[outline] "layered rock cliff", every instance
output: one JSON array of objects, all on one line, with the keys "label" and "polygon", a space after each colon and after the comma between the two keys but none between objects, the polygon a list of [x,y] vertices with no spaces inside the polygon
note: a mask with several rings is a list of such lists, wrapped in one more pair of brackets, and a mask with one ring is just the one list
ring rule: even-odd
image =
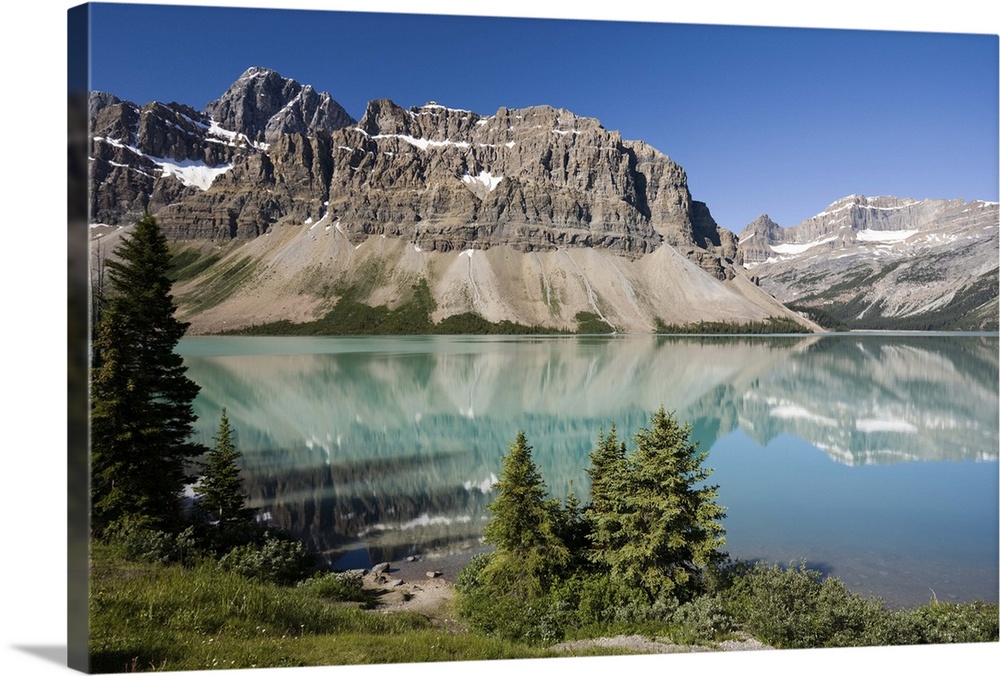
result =
[{"label": "layered rock cliff", "polygon": [[[277,223],[299,223],[328,215],[357,240],[372,234],[402,237],[425,249],[443,251],[508,244],[521,251],[551,250],[561,246],[598,246],[636,258],[667,242],[720,278],[733,277],[724,261],[735,257],[735,237],[718,228],[704,204],[692,201],[683,169],[657,150],[604,129],[598,121],[546,106],[515,110],[502,108],[491,117],[432,104],[406,110],[387,100],[374,100],[357,123],[331,97],[263,68],[250,68],[202,114],[183,105],[153,103],[142,108],[99,92],[92,96],[94,222],[126,224],[138,209],[152,209],[169,235],[179,238],[254,237]],[[203,170],[204,181],[198,184],[173,167]]]},{"label": "layered rock cliff", "polygon": [[[255,261],[270,269],[281,259],[287,276],[301,273],[297,266],[308,260],[328,288],[361,280],[353,252],[373,238],[388,238],[392,251],[426,254],[419,266],[382,257],[380,280],[404,270],[431,280],[438,307],[515,320],[530,318],[540,325],[572,328],[572,312],[593,312],[618,330],[651,330],[660,323],[708,321],[751,322],[774,316],[797,317],[741,279],[734,234],[718,227],[705,204],[692,200],[683,168],[649,145],[604,129],[598,121],[548,106],[500,110],[488,116],[431,103],[407,110],[386,99],[371,101],[360,121],[353,120],[331,97],[263,68],[251,68],[202,113],[183,105],[151,103],[143,108],[101,92],[91,95],[91,222],[119,226],[150,209],[168,236],[197,250],[202,242],[231,251],[271,234],[296,252],[278,251],[266,243],[253,243]],[[467,273],[459,291],[442,282],[460,254],[495,251],[489,259],[498,301],[476,309]],[[590,281],[579,269],[582,253],[548,267],[554,276],[528,284],[511,271],[542,255],[561,252],[593,252],[609,270]],[[673,308],[657,304],[684,295],[645,285],[681,269],[700,272],[721,287],[727,300],[717,307],[705,302],[719,294],[698,275],[688,283],[690,299]],[[577,277],[586,298],[543,312],[527,310],[521,301],[535,293],[511,291],[526,284],[548,289],[547,296],[579,297],[565,280]],[[367,285],[372,302],[401,303],[413,279],[406,283]],[[324,233],[334,230],[337,250],[320,256],[304,247],[322,222]],[[310,311],[317,314],[334,301],[306,283],[294,293],[317,299]],[[618,321],[604,297],[624,298],[634,318]],[[236,298],[267,283],[257,278],[244,290],[230,290]],[[632,279],[623,269],[652,270]],[[304,313],[301,300],[287,318]],[[674,261],[658,272],[656,261]]]}]

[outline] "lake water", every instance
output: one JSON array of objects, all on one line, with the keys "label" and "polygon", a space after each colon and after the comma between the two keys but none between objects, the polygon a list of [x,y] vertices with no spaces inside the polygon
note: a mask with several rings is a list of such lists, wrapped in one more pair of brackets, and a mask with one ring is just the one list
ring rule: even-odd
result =
[{"label": "lake water", "polygon": [[801,561],[844,580],[856,592],[880,596],[891,606],[921,604],[931,599],[998,601],[998,419],[998,338],[994,335],[844,334],[800,337],[335,337],[191,337],[179,345],[192,378],[203,388],[195,403],[200,441],[210,446],[224,405],[236,432],[252,504],[272,523],[295,532],[338,567],[360,567],[417,553],[429,557],[476,552],[501,457],[519,429],[524,430],[550,494],[564,497],[571,489],[586,502],[588,456],[600,431],[615,423],[620,437],[631,436],[661,404],[692,425],[694,438],[706,449],[721,503],[726,507],[727,552],[736,557],[785,563]]}]

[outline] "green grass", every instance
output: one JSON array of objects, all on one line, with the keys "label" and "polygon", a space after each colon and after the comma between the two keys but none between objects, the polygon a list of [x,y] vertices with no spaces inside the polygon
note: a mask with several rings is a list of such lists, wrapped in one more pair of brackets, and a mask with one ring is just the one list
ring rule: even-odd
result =
[{"label": "green grass", "polygon": [[206,254],[195,248],[183,248],[175,251],[172,258],[172,268],[168,276],[171,281],[175,283],[187,281],[194,278],[209,268],[220,260],[221,255],[217,253]]},{"label": "green grass", "polygon": [[493,322],[487,320],[477,313],[468,312],[447,317],[440,322],[432,326],[430,333],[456,335],[524,335],[555,334],[566,333],[556,329],[534,325],[526,325],[504,320]]},{"label": "green grass", "polygon": [[577,333],[582,334],[607,334],[614,333],[615,329],[596,314],[591,312],[582,311],[575,314],[575,320],[577,324]]},{"label": "green grass", "polygon": [[181,300],[191,312],[196,313],[210,308],[220,303],[229,297],[241,286],[250,280],[258,268],[260,264],[249,257],[243,257],[227,265],[215,268],[198,286],[197,290]]},{"label": "green grass", "polygon": [[[322,585],[281,586],[251,580],[208,561],[189,567],[125,561],[113,546],[93,544],[90,581],[90,670],[103,673],[136,671],[337,665],[547,657],[556,654],[542,648],[461,631],[455,632],[433,627],[428,619],[416,613],[380,613],[361,609],[361,604],[326,601]],[[615,650],[594,650],[558,654],[615,654]]]},{"label": "green grass", "polygon": [[851,329],[850,325],[837,316],[828,311],[823,306],[809,306],[791,303],[787,303],[786,307],[792,311],[805,314],[809,319],[828,330],[835,331],[846,331]]},{"label": "green grass", "polygon": [[723,608],[742,628],[764,642],[777,648],[806,648],[992,642],[998,641],[998,606],[977,601],[963,604],[933,602],[924,606],[896,611],[885,609],[880,598],[867,598],[849,591],[844,583],[836,577],[826,577],[802,563],[785,567],[740,562],[734,572],[732,584],[720,594]]},{"label": "green grass", "polygon": [[340,298],[335,307],[321,318],[310,322],[295,323],[285,320],[250,326],[229,333],[244,335],[386,335],[409,334],[473,334],[524,335],[562,333],[557,330],[539,326],[530,326],[508,321],[490,322],[477,313],[464,313],[448,317],[435,324],[430,317],[437,307],[426,279],[422,278],[413,285],[403,302],[394,309],[384,305],[374,307],[359,301],[370,293],[370,284],[334,286],[331,290]]},{"label": "green grass", "polygon": [[384,305],[373,307],[357,300],[366,296],[367,286],[334,285],[330,290],[340,298],[335,307],[323,317],[310,322],[295,323],[285,320],[250,326],[231,333],[254,335],[377,335],[429,333],[432,326],[430,315],[436,307],[425,278],[412,285],[408,298],[393,310]]}]

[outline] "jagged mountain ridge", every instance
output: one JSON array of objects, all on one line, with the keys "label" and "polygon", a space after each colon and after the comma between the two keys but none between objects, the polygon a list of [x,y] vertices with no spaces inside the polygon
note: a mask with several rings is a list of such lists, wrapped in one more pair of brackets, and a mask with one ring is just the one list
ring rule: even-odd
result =
[{"label": "jagged mountain ridge", "polygon": [[208,104],[205,113],[223,128],[232,129],[254,141],[269,143],[286,134],[311,134],[321,130],[330,131],[355,124],[355,120],[327,92],[318,92],[309,85],[302,85],[294,80],[281,77],[276,71],[252,66],[218,99]]},{"label": "jagged mountain ridge", "polygon": [[853,195],[834,202],[822,212],[792,228],[783,228],[763,214],[739,234],[738,258],[764,288],[782,302],[799,307],[817,309],[850,328],[883,328],[997,330],[997,272],[1000,262],[997,203],[956,200],[921,200]]},{"label": "jagged mountain ridge", "polygon": [[[281,259],[282,273],[258,276],[218,294],[211,308],[200,302],[191,319],[211,309],[218,317],[204,327],[253,323],[247,312],[225,318],[258,294],[294,307],[276,317],[302,320],[330,308],[329,286],[362,281],[359,259],[382,270],[377,284],[366,283],[367,301],[392,306],[404,301],[415,278],[429,279],[440,313],[476,312],[493,321],[505,319],[571,329],[576,311],[592,311],[617,330],[651,330],[660,321],[759,321],[772,316],[799,318],[746,282],[735,263],[736,237],[716,225],[706,205],[691,199],[684,169],[642,141],[627,141],[595,120],[548,106],[499,110],[489,117],[432,103],[407,110],[385,99],[371,101],[362,119],[355,122],[332,98],[263,68],[250,68],[203,113],[177,103],[139,106],[99,92],[91,95],[91,222],[123,226],[148,209],[178,246],[207,255],[210,248],[240,257],[252,250],[255,268],[273,270]],[[457,255],[491,250],[477,274],[455,274]],[[388,245],[396,258],[352,254],[374,238],[387,238],[408,246]],[[310,248],[318,224],[338,242],[322,255]],[[211,269],[187,288],[195,295],[218,276]],[[537,281],[524,273],[528,253],[541,261]],[[581,255],[603,271],[592,278],[581,268]],[[534,285],[545,290],[547,310],[537,308]],[[712,284],[696,275],[693,283],[674,283],[697,270],[708,275]],[[645,286],[666,275],[670,292]],[[272,233],[285,251],[255,240]],[[424,254],[419,264],[402,260],[409,253]],[[643,261],[654,255],[665,267]],[[629,309],[611,307],[621,300]],[[484,301],[487,288],[496,297]]]},{"label": "jagged mountain ridge", "polygon": [[255,155],[267,152],[268,143],[286,134],[314,134],[357,123],[331,97],[263,68],[251,67],[216,101],[210,102],[203,113],[183,104],[154,102],[141,106],[105,92],[91,92],[89,99],[90,171],[90,222],[113,225],[127,225],[147,210],[157,214],[166,206],[180,202],[210,188],[215,179]]},{"label": "jagged mountain ridge", "polygon": [[[114,214],[110,205],[123,203],[156,212],[167,232],[179,238],[255,237],[282,220],[301,221],[329,216],[346,221],[341,227],[359,237],[374,234],[407,236],[426,250],[462,250],[472,245],[508,244],[525,251],[568,246],[605,246],[635,257],[651,251],[665,241],[701,262],[705,252],[731,259],[735,254],[735,237],[717,227],[705,205],[691,200],[683,168],[645,143],[623,141],[619,133],[606,131],[597,121],[544,105],[516,111],[504,108],[489,117],[432,104],[406,111],[389,100],[372,100],[361,122],[354,121],[330,96],[256,66],[247,70],[204,114],[182,105],[152,103],[142,108],[100,92],[91,96],[92,194],[96,202],[91,222],[120,225],[132,221],[138,208]],[[146,178],[138,195],[126,195],[130,182],[118,178],[137,165]],[[212,180],[196,183],[174,166],[203,164]],[[247,186],[266,189],[272,197],[256,201],[245,194]],[[717,275],[727,274],[720,266],[708,266]]]}]

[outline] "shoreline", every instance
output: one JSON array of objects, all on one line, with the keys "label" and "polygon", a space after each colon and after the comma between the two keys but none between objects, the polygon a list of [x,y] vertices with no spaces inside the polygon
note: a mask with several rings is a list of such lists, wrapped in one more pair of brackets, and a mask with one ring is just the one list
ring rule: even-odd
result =
[{"label": "shoreline", "polygon": [[[383,564],[389,565],[383,574],[392,580],[400,580],[408,584],[419,584],[430,579],[434,579],[454,584],[460,571],[469,563],[474,556],[491,551],[491,548],[481,546],[458,552],[442,554],[419,554],[400,560],[376,562],[370,567],[363,569],[367,578],[372,569]],[[427,573],[439,573],[432,578]]]}]

